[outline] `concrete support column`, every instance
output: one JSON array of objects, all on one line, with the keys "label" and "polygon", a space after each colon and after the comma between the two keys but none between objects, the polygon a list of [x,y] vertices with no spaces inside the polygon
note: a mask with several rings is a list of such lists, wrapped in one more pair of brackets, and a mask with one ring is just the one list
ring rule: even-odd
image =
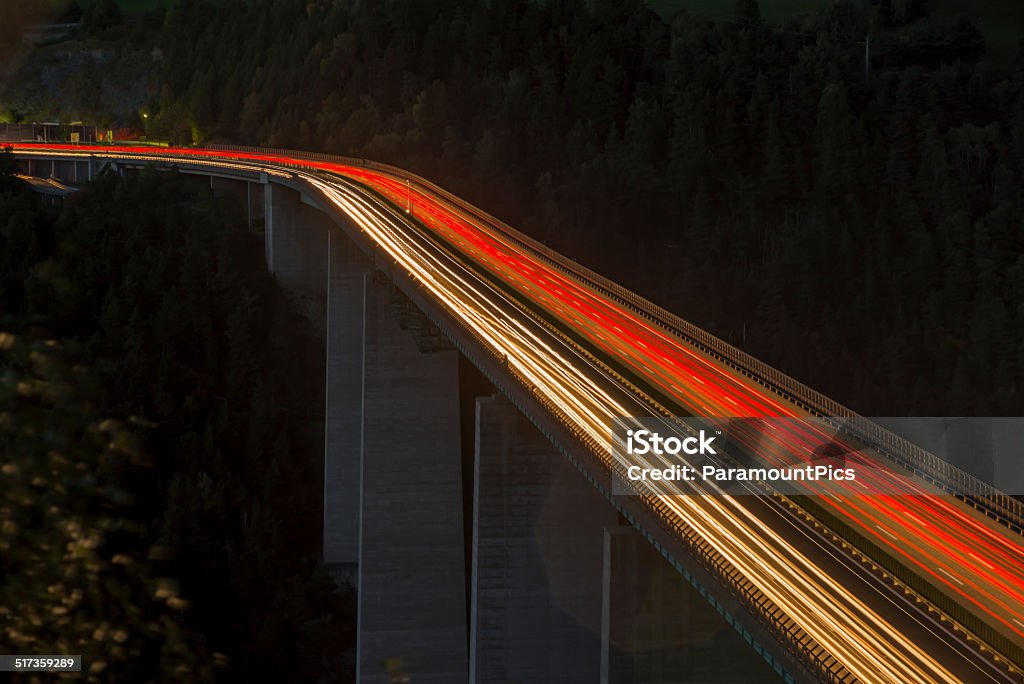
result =
[{"label": "concrete support column", "polygon": [[300,193],[280,185],[271,185],[271,208],[273,229],[270,233],[272,261],[273,267],[272,272],[279,283],[287,289],[298,289],[304,252],[304,233],[298,215],[301,198]]},{"label": "concrete support column", "polygon": [[300,193],[284,186],[268,184],[265,189],[267,206],[265,244],[268,270],[273,274],[281,286],[300,297],[297,308],[313,323],[318,334],[323,333],[324,312],[326,304],[326,287],[328,267],[328,234],[334,227],[333,221],[317,208],[304,202]]},{"label": "concrete support column", "polygon": [[372,275],[365,278],[363,378],[363,423],[360,533],[357,680],[362,684],[389,684],[396,681],[411,681],[420,684],[466,682],[467,676],[466,592],[458,390],[458,360],[455,350],[421,354],[413,336],[401,329],[390,301],[388,286],[377,282]]},{"label": "concrete support column", "polygon": [[266,214],[267,205],[266,196],[270,191],[268,178],[266,173],[261,173],[259,182],[255,182],[250,185],[250,210],[252,218],[252,226],[254,231],[265,234],[268,228],[268,224],[269,220]]},{"label": "concrete support column", "polygon": [[371,271],[371,262],[354,243],[338,230],[329,232],[326,331],[326,360],[323,555],[325,565],[338,579],[354,581],[359,552],[360,491],[362,434],[364,308],[364,279]]},{"label": "concrete support column", "polygon": [[603,498],[519,411],[503,398],[495,396],[476,400],[476,453],[471,600],[471,682],[546,682],[594,684],[600,676],[602,579],[605,526],[616,524],[616,514]]},{"label": "concrete support column", "polygon": [[264,215],[264,227],[265,259],[267,270],[270,274],[275,274],[275,262],[273,249],[274,241],[274,220],[275,216],[274,207],[274,199],[275,189],[273,184],[268,182],[263,185]]}]

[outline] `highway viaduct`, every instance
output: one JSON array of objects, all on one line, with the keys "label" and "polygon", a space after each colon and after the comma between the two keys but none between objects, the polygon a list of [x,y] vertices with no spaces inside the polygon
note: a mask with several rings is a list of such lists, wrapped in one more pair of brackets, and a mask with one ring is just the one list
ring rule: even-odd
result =
[{"label": "highway viaduct", "polygon": [[[506,681],[641,682],[637,667],[646,668],[648,682],[683,678],[696,664],[671,654],[703,653],[693,625],[714,634],[723,620],[735,632],[726,647],[745,641],[761,665],[741,661],[737,682],[773,675],[788,681],[856,681],[852,675],[786,621],[752,607],[755,595],[696,540],[677,535],[654,508],[612,494],[614,474],[592,456],[586,436],[556,418],[548,404],[510,370],[500,354],[465,328],[308,179],[281,167],[98,153],[71,156],[18,150],[24,172],[80,183],[107,169],[118,174],[150,164],[193,175],[212,193],[232,196],[244,204],[250,227],[263,235],[267,268],[323,333],[325,361],[324,562],[337,578],[355,584],[359,603],[357,669],[360,682],[493,682]],[[397,221],[415,220],[376,196],[367,200]]]}]

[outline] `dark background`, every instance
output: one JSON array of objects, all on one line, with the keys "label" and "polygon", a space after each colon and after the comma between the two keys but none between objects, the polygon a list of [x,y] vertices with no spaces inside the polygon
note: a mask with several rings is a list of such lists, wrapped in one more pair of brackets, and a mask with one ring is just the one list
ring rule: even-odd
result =
[{"label": "dark background", "polygon": [[[1021,23],[996,12],[999,3],[969,3],[973,23],[939,0],[839,1],[787,12],[751,1],[693,3],[693,14],[629,1],[339,2],[286,0],[147,2],[84,1],[0,5],[0,118],[11,121],[82,120],[138,136],[181,143],[236,142],[363,156],[407,167],[866,415],[1020,415],[1024,368],[1024,59]],[[45,208],[13,178],[11,160],[0,156],[0,331],[0,450],[5,455],[0,501],[11,520],[0,543],[0,646],[8,652],[81,652],[103,681],[347,677],[352,666],[342,655],[353,638],[352,592],[336,588],[318,565],[318,537],[320,509],[303,492],[318,491],[320,375],[309,331],[262,268],[260,248],[231,207],[197,195],[180,179],[150,172],[129,179],[101,178],[59,210]],[[30,603],[63,618],[45,623],[1,607]]]},{"label": "dark background", "polygon": [[466,2],[187,1],[121,16],[101,0],[83,4],[86,20],[77,34],[21,58],[0,98],[9,118],[71,118],[142,129],[152,137],[186,143],[212,141],[279,146],[363,156],[408,167],[467,197],[487,210],[867,415],[979,415],[1020,413],[1024,345],[1021,183],[1024,178],[1024,66],[1016,41],[1024,34],[1020,18],[993,2],[964,5],[977,20],[958,19],[949,2],[897,0],[820,2],[819,10],[762,20],[756,1],[722,2],[708,19],[708,2],[691,3],[705,14],[657,14],[638,1]]}]

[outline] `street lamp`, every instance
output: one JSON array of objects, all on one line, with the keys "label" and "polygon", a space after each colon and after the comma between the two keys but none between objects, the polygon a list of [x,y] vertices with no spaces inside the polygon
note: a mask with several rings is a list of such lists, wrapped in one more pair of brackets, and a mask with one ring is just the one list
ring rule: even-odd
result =
[{"label": "street lamp", "polygon": [[144,122],[144,135],[148,143],[148,113],[143,113],[142,115]]}]

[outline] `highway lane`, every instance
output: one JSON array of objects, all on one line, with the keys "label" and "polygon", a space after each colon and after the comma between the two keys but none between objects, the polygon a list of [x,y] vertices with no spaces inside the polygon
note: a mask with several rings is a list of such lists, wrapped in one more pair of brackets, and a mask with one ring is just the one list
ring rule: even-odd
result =
[{"label": "highway lane", "polygon": [[[669,381],[670,395],[710,415],[735,415],[754,406],[758,397],[745,396],[727,384],[729,371],[696,356],[691,348],[602,298],[595,292],[532,258],[483,226],[474,226],[472,217],[462,216],[442,203],[418,193],[411,197],[416,218],[496,278],[511,283],[519,294],[582,333],[598,353],[622,360],[640,376],[658,387]],[[758,583],[762,591],[787,608],[812,636],[844,661],[851,659],[865,681],[955,681],[962,676],[933,663],[926,652],[900,639],[898,630],[877,629],[887,623],[874,611],[831,583],[819,567],[733,497],[677,497],[677,491],[660,491],[688,524],[714,541],[717,549]],[[420,282],[438,289],[437,296],[465,316],[464,325],[478,327],[490,342],[507,350],[510,364],[538,387],[573,421],[585,427],[598,443],[606,442],[610,416],[645,415],[650,409],[642,402],[632,405],[613,400],[588,377],[558,353],[506,321],[503,327],[493,328],[499,312],[482,310],[488,297],[478,291],[455,293],[453,281],[440,282],[437,275],[445,270],[438,264],[417,265],[401,228],[383,229],[368,217],[364,229],[374,226],[374,239],[408,267]],[[372,176],[364,169],[299,161],[291,162],[342,174],[370,186],[401,208],[409,203],[408,187],[382,174]],[[350,216],[368,211],[353,193],[334,198]],[[242,160],[282,163],[280,158],[259,159],[247,154]],[[786,406],[776,398],[768,398],[777,412]],[[174,151],[164,154],[196,156],[192,150]],[[907,662],[889,657],[896,652],[908,654]],[[320,188],[328,195],[339,190],[333,184]],[[844,625],[837,635],[835,625]],[[819,622],[827,614],[830,621]]]},{"label": "highway lane", "polygon": [[[411,202],[418,218],[445,235],[447,240],[516,285],[517,291],[570,324],[607,357],[622,360],[644,380],[676,403],[671,408],[681,415],[806,417],[805,411],[710,358],[588,287],[541,263],[492,229],[423,195],[410,195],[407,185],[372,171],[345,169],[345,174],[362,180],[404,206]],[[818,498],[819,503],[853,526],[859,532],[1005,634],[1024,646],[1024,548],[1019,537],[951,497],[933,494],[933,488],[870,451],[864,451],[848,440],[839,440],[852,453],[851,462],[863,466],[861,480],[827,485],[831,496]],[[765,453],[783,453],[768,465],[781,465],[809,459],[812,451],[832,437],[793,421],[777,421],[775,434],[762,441]]]},{"label": "highway lane", "polygon": [[[862,595],[855,580],[842,581],[843,571],[832,563],[812,562],[782,536],[779,531],[753,514],[737,498],[717,496],[669,496],[655,490],[688,523],[706,538],[815,637],[830,653],[836,654],[861,681],[925,682],[956,681],[987,676],[983,670],[976,668],[970,655],[948,668],[930,654],[948,649],[934,634],[915,634],[904,625],[892,628]],[[447,303],[452,314],[508,356],[508,365],[565,412],[571,421],[585,425],[595,439],[604,438],[609,415],[646,415],[650,410],[635,397],[613,384],[605,388],[593,378],[604,378],[597,368],[583,374],[578,370],[589,363],[543,331],[529,318],[523,320],[520,305],[496,288],[430,255],[429,245],[411,239],[408,230],[394,225],[385,212],[359,197],[358,192],[346,193],[335,184],[311,180],[364,230],[439,301]],[[878,593],[873,602],[885,601]]]}]

